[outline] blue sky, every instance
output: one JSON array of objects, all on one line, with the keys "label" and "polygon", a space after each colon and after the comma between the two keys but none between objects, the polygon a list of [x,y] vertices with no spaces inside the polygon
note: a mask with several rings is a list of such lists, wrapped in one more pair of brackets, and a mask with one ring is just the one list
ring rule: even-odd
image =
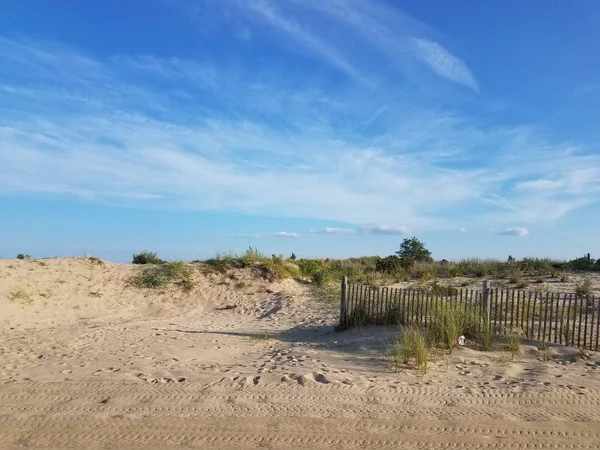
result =
[{"label": "blue sky", "polygon": [[241,251],[253,245],[267,253],[295,253],[299,256],[341,257],[394,252],[404,237],[415,235],[425,242],[437,258],[539,256],[570,258],[589,252],[600,257],[600,59],[596,48],[600,38],[600,4],[594,0],[533,2],[334,0],[128,0],[66,1],[3,0],[0,23],[0,257],[14,257],[19,251],[38,256],[94,254],[113,261],[130,261],[131,253],[148,247],[168,258],[202,259],[222,251]]}]

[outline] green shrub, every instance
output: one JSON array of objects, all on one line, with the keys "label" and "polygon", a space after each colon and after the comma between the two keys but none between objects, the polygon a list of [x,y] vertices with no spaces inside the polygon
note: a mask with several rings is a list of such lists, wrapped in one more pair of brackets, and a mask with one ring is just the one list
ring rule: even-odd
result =
[{"label": "green shrub", "polygon": [[166,262],[159,258],[156,252],[152,252],[147,250],[145,250],[137,254],[133,254],[132,261],[133,264],[162,264]]},{"label": "green shrub", "polygon": [[391,274],[396,273],[402,270],[401,259],[395,255],[391,255],[384,258],[379,258],[375,265],[375,270],[378,272]]},{"label": "green shrub", "polygon": [[574,270],[589,271],[596,271],[600,270],[600,260],[595,261],[586,257],[574,259],[568,262],[568,266]]},{"label": "green shrub", "polygon": [[298,263],[299,271],[300,275],[309,278],[315,285],[319,286],[323,286],[329,279],[330,275],[328,266],[326,262],[316,260],[308,259],[301,259]]},{"label": "green shrub", "polygon": [[27,254],[20,253],[17,255],[17,259],[21,260],[30,259],[31,259],[31,256]]}]

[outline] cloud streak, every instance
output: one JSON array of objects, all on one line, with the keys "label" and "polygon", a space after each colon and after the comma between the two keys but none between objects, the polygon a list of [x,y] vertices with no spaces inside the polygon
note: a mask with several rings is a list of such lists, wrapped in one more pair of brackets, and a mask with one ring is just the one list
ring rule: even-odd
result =
[{"label": "cloud streak", "polygon": [[502,230],[498,232],[499,235],[523,237],[529,235],[529,230],[523,227],[512,227],[514,228],[509,228]]},{"label": "cloud streak", "polygon": [[416,57],[438,75],[456,83],[469,87],[475,92],[479,92],[479,87],[478,83],[464,61],[454,56],[438,43],[426,39],[416,38],[412,38],[410,41],[413,51]]}]

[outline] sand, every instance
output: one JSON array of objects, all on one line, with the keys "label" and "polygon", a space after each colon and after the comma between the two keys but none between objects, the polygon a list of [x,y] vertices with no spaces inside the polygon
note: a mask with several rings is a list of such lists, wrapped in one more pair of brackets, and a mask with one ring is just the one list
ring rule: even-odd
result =
[{"label": "sand", "polygon": [[74,258],[32,261],[0,260],[0,448],[88,449],[175,448],[406,448],[600,448],[600,355],[589,352],[583,359],[571,348],[551,347],[552,361],[544,362],[534,342],[527,342],[513,360],[507,352],[484,353],[468,347],[458,347],[452,355],[439,355],[425,376],[410,367],[391,370],[385,348],[399,331],[392,327],[371,327],[335,332],[336,306],[318,303],[307,286],[293,281],[274,283],[256,277],[250,270],[223,275],[205,274],[195,268],[196,288],[188,295],[175,286],[161,291],[135,289],[126,283],[137,267]]}]

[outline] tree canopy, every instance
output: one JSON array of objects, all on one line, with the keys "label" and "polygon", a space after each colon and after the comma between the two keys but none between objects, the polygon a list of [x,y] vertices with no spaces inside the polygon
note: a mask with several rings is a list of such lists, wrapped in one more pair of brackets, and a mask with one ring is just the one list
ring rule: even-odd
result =
[{"label": "tree canopy", "polygon": [[431,253],[420,240],[413,236],[414,237],[409,238],[405,238],[402,242],[399,249],[396,253],[401,259],[408,262],[425,261],[432,261]]}]

